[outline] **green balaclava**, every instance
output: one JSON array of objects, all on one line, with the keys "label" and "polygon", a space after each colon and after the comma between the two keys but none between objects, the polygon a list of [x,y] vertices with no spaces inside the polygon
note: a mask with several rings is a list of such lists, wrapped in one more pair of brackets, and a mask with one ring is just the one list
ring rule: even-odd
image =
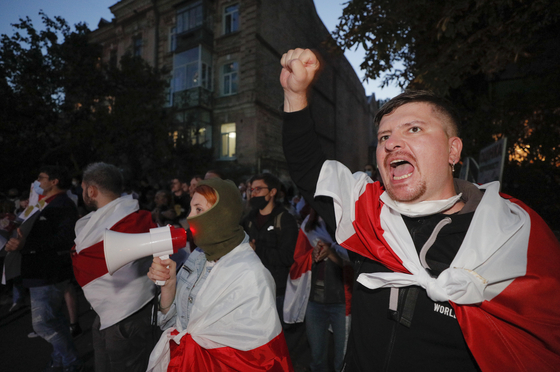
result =
[{"label": "green balaclava", "polygon": [[241,197],[239,190],[231,180],[213,179],[200,181],[198,185],[206,185],[211,187],[217,192],[217,201],[210,209],[198,215],[187,218],[193,237],[195,244],[203,250],[208,261],[212,261],[217,260],[231,251],[243,241],[245,234],[240,224],[243,209]]}]

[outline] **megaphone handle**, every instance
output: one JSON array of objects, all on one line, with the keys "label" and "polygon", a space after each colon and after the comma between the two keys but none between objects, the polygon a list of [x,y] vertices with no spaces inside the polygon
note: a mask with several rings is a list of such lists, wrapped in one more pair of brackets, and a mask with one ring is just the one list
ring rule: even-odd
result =
[{"label": "megaphone handle", "polygon": [[[155,283],[156,285],[161,286],[165,285],[166,281],[156,280]],[[158,257],[162,260],[169,259],[169,255],[163,255]],[[169,268],[169,266],[166,267]]]}]

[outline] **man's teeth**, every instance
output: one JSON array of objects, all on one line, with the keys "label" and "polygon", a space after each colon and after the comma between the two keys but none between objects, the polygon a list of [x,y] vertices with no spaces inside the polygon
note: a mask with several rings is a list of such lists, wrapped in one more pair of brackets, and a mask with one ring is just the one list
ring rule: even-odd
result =
[{"label": "man's teeth", "polygon": [[401,180],[409,177],[413,174],[411,173],[407,174],[406,174],[399,177],[395,177],[392,179],[397,180]]}]

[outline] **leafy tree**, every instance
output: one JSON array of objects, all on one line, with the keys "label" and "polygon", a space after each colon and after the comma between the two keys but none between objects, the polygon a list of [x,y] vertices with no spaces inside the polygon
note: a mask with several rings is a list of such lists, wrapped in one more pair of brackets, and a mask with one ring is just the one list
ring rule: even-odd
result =
[{"label": "leafy tree", "polygon": [[[153,68],[141,58],[124,55],[118,67],[101,64],[101,47],[88,42],[89,29],[83,24],[76,25],[74,30],[60,17],[50,18],[41,12],[44,30],[37,31],[28,17],[13,25],[16,31],[12,36],[2,35],[0,47],[0,93],[3,99],[0,105],[0,146],[4,155],[0,172],[10,177],[2,177],[0,188],[23,187],[36,177],[37,167],[43,163],[63,164],[78,173],[91,161],[104,161],[116,164],[133,180],[149,179],[157,180],[168,176],[167,166],[177,167],[176,171],[186,171],[185,167],[173,161],[178,152],[170,135],[175,125],[172,110],[164,108],[166,82],[162,77],[163,72]],[[193,151],[198,160],[208,158],[204,152]]]},{"label": "leafy tree", "polygon": [[[504,136],[508,137],[509,164],[506,168],[503,190],[523,199],[540,212],[553,209],[557,212],[544,213],[549,223],[557,220],[552,214],[560,212],[560,197],[557,192],[560,173],[560,92],[557,88],[560,78],[560,2],[553,0],[420,0],[413,2],[401,0],[354,0],[347,3],[333,36],[337,47],[342,49],[362,45],[367,54],[361,66],[369,79],[384,76],[384,85],[397,81],[402,88],[430,89],[451,99],[458,106],[463,118],[464,155],[476,157],[480,149]],[[542,195],[549,197],[547,203],[542,200]],[[394,69],[400,63],[403,69]]]}]

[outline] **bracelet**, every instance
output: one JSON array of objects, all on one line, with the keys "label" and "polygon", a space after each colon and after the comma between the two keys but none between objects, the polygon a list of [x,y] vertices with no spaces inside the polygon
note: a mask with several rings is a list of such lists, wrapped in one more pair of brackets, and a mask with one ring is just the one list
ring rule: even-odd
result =
[{"label": "bracelet", "polygon": [[170,308],[173,304],[174,301],[172,301],[170,305],[166,307],[161,307],[161,303],[162,302],[158,301],[158,306],[160,311],[166,310]]}]

